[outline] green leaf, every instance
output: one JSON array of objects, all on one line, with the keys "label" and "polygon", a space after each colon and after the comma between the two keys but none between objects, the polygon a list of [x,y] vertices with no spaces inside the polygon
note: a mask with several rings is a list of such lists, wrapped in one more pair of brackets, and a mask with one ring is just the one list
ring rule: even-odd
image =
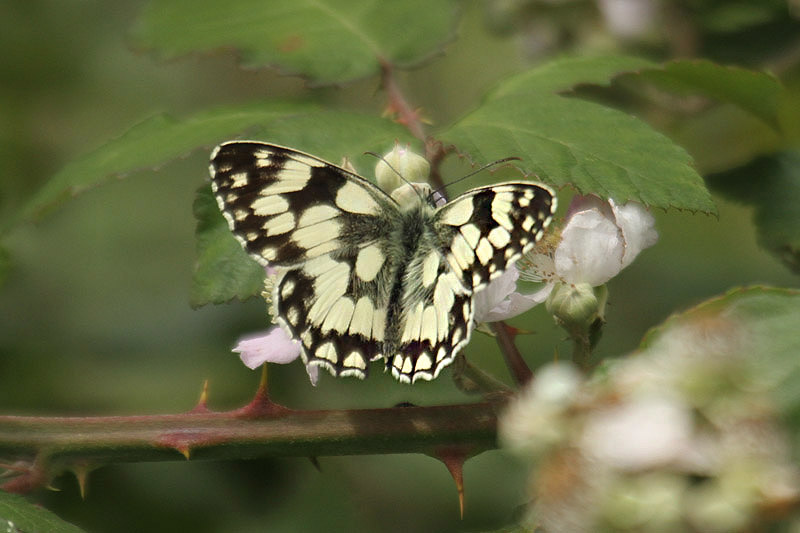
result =
[{"label": "green leaf", "polygon": [[83,530],[61,519],[57,516],[44,508],[30,503],[20,496],[0,491],[0,532],[19,533],[82,533]]},{"label": "green leaf", "polygon": [[264,289],[265,269],[254,260],[248,256],[230,231],[227,223],[221,213],[209,186],[205,186],[198,190],[193,207],[194,214],[197,221],[196,233],[198,258],[194,269],[191,296],[191,305],[196,308],[209,303],[223,303],[235,298],[244,300]]},{"label": "green leaf", "polygon": [[261,102],[243,105],[227,106],[203,112],[182,120],[177,120],[165,115],[158,115],[130,128],[126,133],[67,165],[44,185],[22,210],[20,218],[27,219],[38,215],[61,200],[104,182],[112,176],[124,175],[133,171],[160,166],[171,160],[185,155],[201,146],[210,147],[225,139],[257,126],[262,126],[275,120],[314,109],[310,106],[283,102]]},{"label": "green leaf", "polygon": [[[731,341],[728,346],[738,346],[738,352],[730,353],[730,357],[741,357],[748,361],[757,378],[752,379],[771,393],[785,415],[796,421],[800,420],[800,357],[800,337],[797,333],[797,327],[800,322],[800,291],[788,289],[761,287],[735,289],[722,296],[708,300],[689,310],[672,316],[661,325],[649,331],[643,340],[642,349],[652,346],[659,340],[671,336],[679,340],[687,337],[682,334],[685,328],[700,329],[704,336],[713,339],[714,335],[725,336],[732,331],[740,341],[735,344]],[[680,346],[674,341],[671,346]]]},{"label": "green leaf", "polygon": [[800,274],[800,183],[800,151],[795,150],[759,158],[744,166],[730,171],[709,176],[708,183],[715,190],[730,198],[755,208],[754,217],[760,244],[778,257],[794,272]]},{"label": "green leaf", "polygon": [[677,60],[666,63],[663,67],[644,69],[636,75],[664,90],[680,94],[699,94],[716,100],[720,102],[732,104],[755,116],[773,128],[779,131],[779,108],[784,89],[779,80],[768,73],[750,70],[733,66],[722,66],[707,60]]},{"label": "green leaf", "polygon": [[[376,162],[375,157],[363,155],[366,150],[387,153],[397,140],[410,138],[408,132],[396,123],[370,115],[342,112],[317,112],[297,115],[273,122],[257,131],[254,137],[309,153],[339,165],[343,157],[348,157],[366,178],[371,179]],[[229,230],[227,223],[222,216],[208,186],[197,193],[194,210],[198,222],[197,231],[198,260],[195,268],[191,300],[193,306],[225,302],[235,298],[242,300],[263,291],[264,269],[244,252]]]},{"label": "green leaf", "polygon": [[558,187],[570,185],[582,194],[592,194],[622,202],[633,200],[651,206],[713,212],[715,208],[702,179],[693,168],[690,156],[681,148],[643,122],[625,113],[590,102],[562,96],[556,93],[581,83],[602,83],[624,70],[638,70],[653,64],[635,58],[614,57],[597,59],[587,58],[559,60],[528,71],[505,82],[493,92],[481,106],[441,134],[441,139],[456,146],[459,152],[466,153],[479,163],[510,156],[522,157],[518,165],[525,173]]},{"label": "green leaf", "polygon": [[410,66],[438,51],[453,33],[456,10],[455,0],[406,0],[402,1],[364,0],[232,0],[225,2],[189,0],[151,0],[134,31],[135,40],[142,46],[153,49],[160,57],[169,58],[196,51],[233,47],[239,50],[244,65],[255,67],[278,65],[282,70],[307,76],[316,83],[337,83],[371,75],[379,71],[383,60],[401,66]]}]

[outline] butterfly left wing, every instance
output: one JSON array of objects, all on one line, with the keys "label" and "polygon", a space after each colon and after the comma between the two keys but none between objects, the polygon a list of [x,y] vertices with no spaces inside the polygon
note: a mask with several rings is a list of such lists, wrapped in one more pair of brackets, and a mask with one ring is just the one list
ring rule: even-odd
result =
[{"label": "butterfly left wing", "polygon": [[387,307],[391,297],[390,293],[399,260],[393,252],[393,236],[400,228],[399,212],[394,201],[374,185],[357,175],[310,155],[280,146],[250,141],[233,141],[221,145],[213,151],[210,166],[213,191],[233,233],[248,253],[262,264],[279,268],[272,294],[272,314],[290,335],[302,343],[301,355],[306,364],[325,367],[334,375],[366,376],[369,361],[383,357]]},{"label": "butterfly left wing", "polygon": [[387,363],[399,381],[412,382],[420,378],[428,380],[435,378],[443,367],[447,366],[467,343],[474,327],[472,296],[508,269],[541,238],[556,209],[556,198],[552,190],[542,185],[526,182],[514,182],[473,189],[441,207],[435,213],[429,225],[434,234],[430,248],[422,248],[410,270],[419,274],[410,278],[403,295],[403,312],[400,322],[401,344],[397,353]]}]

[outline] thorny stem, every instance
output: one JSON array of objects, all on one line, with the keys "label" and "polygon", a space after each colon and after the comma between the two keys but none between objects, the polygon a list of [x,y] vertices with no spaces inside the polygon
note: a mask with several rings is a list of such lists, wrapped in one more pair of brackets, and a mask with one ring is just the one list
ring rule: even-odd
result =
[{"label": "thorny stem", "polygon": [[502,353],[508,367],[517,384],[521,386],[526,384],[532,378],[533,374],[514,343],[514,337],[504,322],[492,322],[490,326]]},{"label": "thorny stem", "polygon": [[318,411],[297,411],[272,403],[261,390],[251,403],[239,409],[224,412],[196,409],[186,413],[148,416],[61,417],[0,416],[0,462],[13,468],[4,467],[8,479],[0,488],[14,492],[24,492],[46,485],[52,477],[67,469],[76,472],[112,463],[190,459],[209,460],[288,456],[310,456],[399,453],[431,453],[443,447],[458,447],[476,454],[496,447],[496,404],[485,402],[466,405]]}]

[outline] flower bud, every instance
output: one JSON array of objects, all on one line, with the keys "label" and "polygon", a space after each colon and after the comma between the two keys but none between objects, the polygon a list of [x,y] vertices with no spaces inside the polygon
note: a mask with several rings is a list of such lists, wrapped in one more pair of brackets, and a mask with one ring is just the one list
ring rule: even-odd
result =
[{"label": "flower bud", "polygon": [[422,198],[426,198],[431,192],[431,187],[426,183],[404,183],[391,191],[391,197],[400,205],[403,210],[419,205]]},{"label": "flower bud", "polygon": [[574,328],[587,329],[601,313],[601,304],[592,286],[588,283],[569,284],[563,283],[557,283],[550,294],[546,302],[546,310],[570,331]]},{"label": "flower bud", "polygon": [[426,181],[430,172],[430,165],[423,157],[413,152],[407,147],[402,147],[396,143],[394,149],[387,154],[377,163],[375,173],[378,186],[389,194],[404,183],[403,178],[409,182],[417,182]]}]

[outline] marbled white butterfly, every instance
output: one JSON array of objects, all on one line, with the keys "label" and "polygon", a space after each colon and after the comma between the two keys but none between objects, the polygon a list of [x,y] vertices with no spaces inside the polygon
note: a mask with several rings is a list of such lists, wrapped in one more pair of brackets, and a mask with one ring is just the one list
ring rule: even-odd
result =
[{"label": "marbled white butterfly", "polygon": [[369,362],[382,358],[399,381],[432,380],[449,364],[468,341],[473,329],[473,295],[501,274],[540,239],[556,208],[555,193],[544,185],[521,181],[474,188],[437,209],[430,194],[411,195],[412,202],[402,204],[362,177],[310,155],[288,148],[252,141],[232,141],[216,147],[211,156],[210,169],[213,191],[231,230],[247,252],[261,264],[278,268],[272,295],[272,314],[288,333],[302,344],[302,358],[307,365],[320,365],[336,375],[366,377]]}]

